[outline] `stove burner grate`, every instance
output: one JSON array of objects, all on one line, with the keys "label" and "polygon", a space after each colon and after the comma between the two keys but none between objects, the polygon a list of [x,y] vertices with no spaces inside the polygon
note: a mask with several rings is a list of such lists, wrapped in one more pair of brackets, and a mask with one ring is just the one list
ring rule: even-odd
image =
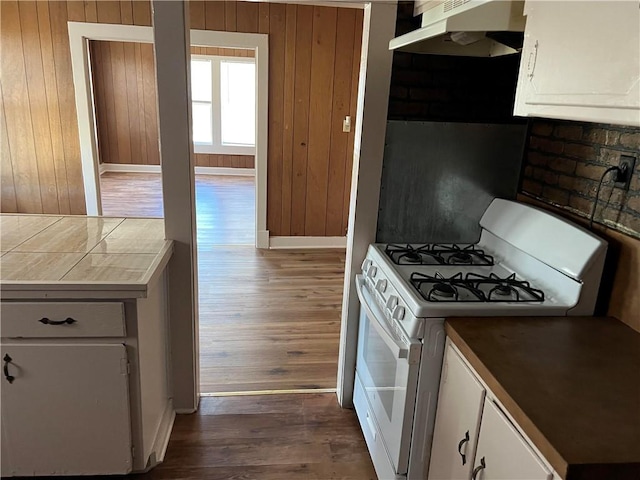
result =
[{"label": "stove burner grate", "polygon": [[457,301],[470,302],[544,302],[544,291],[531,287],[529,282],[517,279],[514,273],[503,279],[492,273],[488,276],[468,272],[464,277],[461,271],[448,278],[437,272],[432,276],[415,272],[410,275],[410,282],[425,300],[431,302],[453,302]]},{"label": "stove burner grate", "polygon": [[395,265],[408,265],[406,264],[418,265],[493,265],[494,261],[493,257],[487,254],[481,249],[472,244],[464,247],[461,247],[455,244],[448,245],[438,244],[425,244],[420,246],[389,244],[385,247],[385,252]]}]

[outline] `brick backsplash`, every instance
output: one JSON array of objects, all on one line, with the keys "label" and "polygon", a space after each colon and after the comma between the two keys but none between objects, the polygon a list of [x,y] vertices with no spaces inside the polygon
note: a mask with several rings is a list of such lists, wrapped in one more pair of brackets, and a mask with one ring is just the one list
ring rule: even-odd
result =
[{"label": "brick backsplash", "polygon": [[[599,180],[607,167],[618,165],[621,153],[635,155],[640,163],[640,128],[542,119],[532,119],[521,187],[521,191],[543,201],[585,217],[591,215]],[[629,191],[612,187],[612,173],[606,176],[600,192],[600,199],[594,220],[640,239],[640,165],[636,165]]]}]

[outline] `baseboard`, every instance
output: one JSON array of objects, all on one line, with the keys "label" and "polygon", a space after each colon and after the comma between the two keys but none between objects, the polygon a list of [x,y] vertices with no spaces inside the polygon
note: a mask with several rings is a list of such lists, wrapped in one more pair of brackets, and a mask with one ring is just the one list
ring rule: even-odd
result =
[{"label": "baseboard", "polygon": [[102,163],[100,163],[98,167],[99,176],[100,175],[102,175],[106,170],[106,164]]},{"label": "baseboard", "polygon": [[269,231],[267,230],[258,230],[257,232],[257,236],[256,247],[266,249],[270,247],[270,242]]},{"label": "baseboard", "polygon": [[106,172],[115,172],[138,173],[161,173],[161,169],[160,165],[153,165],[131,164],[121,164],[103,163],[104,169],[101,173]]},{"label": "baseboard", "polygon": [[[161,169],[160,165],[121,164],[104,163],[100,165],[99,173],[110,172],[139,173],[161,173]],[[216,175],[239,176],[255,176],[255,169],[249,168],[215,167],[203,167],[195,166],[195,173],[201,175]]]},{"label": "baseboard", "polygon": [[176,413],[173,407],[172,401],[169,401],[166,408],[158,430],[158,434],[154,443],[154,447],[153,451],[156,452],[156,458],[158,462],[162,462],[164,459],[175,419]]},{"label": "baseboard", "polygon": [[274,236],[269,238],[269,249],[311,249],[334,248],[338,248],[342,249],[346,248],[346,237],[296,236]]},{"label": "baseboard", "polygon": [[255,169],[251,168],[244,168],[222,167],[203,167],[195,166],[195,174],[208,175],[218,175],[241,176],[255,176]]}]

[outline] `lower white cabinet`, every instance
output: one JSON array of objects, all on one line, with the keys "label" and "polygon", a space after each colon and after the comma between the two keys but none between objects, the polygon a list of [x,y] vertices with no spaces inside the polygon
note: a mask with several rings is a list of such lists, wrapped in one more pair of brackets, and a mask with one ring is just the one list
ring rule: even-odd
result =
[{"label": "lower white cabinet", "polygon": [[493,401],[487,399],[484,404],[480,433],[472,477],[477,480],[550,480],[552,476],[551,472],[541,461],[525,440]]},{"label": "lower white cabinet", "polygon": [[148,289],[145,297],[131,297],[97,289],[67,293],[65,298],[3,298],[0,304],[0,352],[4,367],[1,381],[1,473],[3,477],[46,475],[57,476],[123,474],[148,470],[163,460],[175,415],[172,403],[168,370],[168,326],[166,292],[166,276],[163,272]]},{"label": "lower white cabinet", "polygon": [[447,347],[443,364],[433,442],[429,479],[467,479],[471,476],[482,411],[482,406],[485,395],[485,390],[454,349]]},{"label": "lower white cabinet", "polygon": [[128,365],[126,347],[122,344],[18,344],[6,343],[0,348],[4,366],[1,392],[2,404],[2,475],[62,475],[128,473],[132,468],[131,432]]},{"label": "lower white cabinet", "polygon": [[428,480],[551,480],[553,476],[552,471],[538,455],[514,425],[500,409],[490,392],[447,339],[436,417]]}]

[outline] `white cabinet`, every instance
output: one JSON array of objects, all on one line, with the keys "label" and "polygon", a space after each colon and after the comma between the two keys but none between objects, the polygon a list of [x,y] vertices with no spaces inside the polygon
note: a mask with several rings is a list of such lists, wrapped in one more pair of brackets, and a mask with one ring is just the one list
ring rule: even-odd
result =
[{"label": "white cabinet", "polygon": [[525,36],[516,95],[515,115],[532,116],[640,126],[640,1],[594,1],[557,2],[551,1],[527,1],[525,6],[526,22]]},{"label": "white cabinet", "polygon": [[41,298],[4,298],[0,304],[1,340],[0,347],[4,370],[1,379],[2,455],[1,476],[125,474],[134,471],[144,471],[162,462],[175,416],[172,404],[168,371],[168,327],[165,273],[161,272],[144,297],[133,297],[93,287],[65,292],[61,299]]},{"label": "white cabinet", "polygon": [[486,387],[448,339],[439,393],[428,480],[551,480],[553,476],[552,469],[548,467],[518,429],[500,409],[492,393]]},{"label": "white cabinet", "polygon": [[129,473],[132,468],[131,433],[128,381],[128,366],[126,348],[121,344],[25,344],[5,343],[1,349],[4,368],[1,393],[2,403],[2,475],[57,475]]},{"label": "white cabinet", "polygon": [[429,476],[429,480],[437,480],[470,478],[473,466],[473,461],[478,434],[485,392],[484,388],[467,367],[454,349],[447,348],[443,365],[440,387]]},{"label": "white cabinet", "polygon": [[500,410],[493,401],[487,399],[484,404],[480,434],[472,477],[476,480],[550,480],[552,476],[551,472],[540,460],[514,426]]}]

